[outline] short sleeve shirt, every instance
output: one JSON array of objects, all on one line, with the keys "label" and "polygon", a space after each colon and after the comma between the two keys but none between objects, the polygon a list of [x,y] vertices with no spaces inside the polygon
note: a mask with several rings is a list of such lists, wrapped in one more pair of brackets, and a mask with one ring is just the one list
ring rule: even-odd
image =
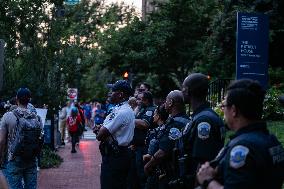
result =
[{"label": "short sleeve shirt", "polygon": [[[169,118],[168,123],[164,126],[166,127],[165,132],[161,137],[159,140],[159,149],[160,149],[167,153],[171,152],[172,150],[175,146],[175,141],[170,139],[169,136],[169,132],[171,128],[176,128],[180,130],[181,131],[183,129],[184,125],[176,121],[174,121],[174,118]],[[188,119],[188,116],[186,115],[179,115],[182,117],[186,119]]]},{"label": "short sleeve shirt", "polygon": [[204,111],[211,111],[212,113],[205,115],[201,116],[192,123],[193,134],[189,138],[190,141],[188,143],[190,151],[188,153],[194,158],[199,159],[203,161],[208,161],[214,159],[215,157],[224,145],[224,139],[221,132],[222,128],[224,129],[224,125],[223,122],[219,116],[213,112],[213,110],[207,107],[209,106],[205,105],[201,107],[194,113],[193,118],[194,120],[194,116]]},{"label": "short sleeve shirt", "polygon": [[141,110],[136,117],[136,119],[140,119],[144,121],[149,125],[147,126],[151,126],[153,122],[153,118],[154,112],[156,108],[157,107],[152,105],[147,107],[141,109]]},{"label": "short sleeve shirt", "polygon": [[134,112],[127,102],[118,105],[114,107],[113,111],[108,115],[104,121],[103,125],[117,141],[119,146],[128,146],[130,142],[131,142],[133,138],[135,125],[134,122],[135,119]]},{"label": "short sleeve shirt", "polygon": [[[267,188],[281,188],[281,184],[283,180],[283,175],[284,169],[283,165],[284,161],[284,152],[283,148],[277,140],[273,140],[263,124],[259,124],[246,127],[248,128],[243,128],[241,132],[237,132],[234,137],[236,141],[229,147],[222,160],[220,164],[218,169],[219,173],[223,179],[223,184],[225,189],[232,188],[232,189]],[[271,160],[275,160],[276,169],[272,168],[272,164]],[[240,136],[246,133],[245,137]],[[258,132],[254,134],[253,132]]]}]

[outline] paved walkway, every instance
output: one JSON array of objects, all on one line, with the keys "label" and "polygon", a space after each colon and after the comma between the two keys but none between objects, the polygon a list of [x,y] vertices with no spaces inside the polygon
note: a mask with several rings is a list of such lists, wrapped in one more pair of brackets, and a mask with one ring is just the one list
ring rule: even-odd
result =
[{"label": "paved walkway", "polygon": [[[45,169],[41,169],[39,172],[38,189],[100,189],[100,170],[101,156],[99,152],[98,144],[100,144],[95,140],[89,140],[87,136],[86,139],[81,139],[79,146],[77,149],[77,153],[71,154],[71,144],[69,143],[64,147],[58,148],[58,153],[64,160],[62,164],[57,168]],[[92,136],[91,135],[90,131],[87,131],[88,136]],[[93,139],[95,137],[89,137]]]}]

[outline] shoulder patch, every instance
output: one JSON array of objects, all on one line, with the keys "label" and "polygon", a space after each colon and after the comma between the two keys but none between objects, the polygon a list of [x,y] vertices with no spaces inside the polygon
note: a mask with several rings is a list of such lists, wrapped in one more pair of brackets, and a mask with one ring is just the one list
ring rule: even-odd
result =
[{"label": "shoulder patch", "polygon": [[109,115],[108,121],[109,120],[110,121],[114,118],[116,114],[113,112]]},{"label": "shoulder patch", "polygon": [[237,169],[245,165],[246,158],[248,153],[249,153],[249,149],[247,147],[240,145],[235,146],[231,151],[230,154],[230,167]]},{"label": "shoulder patch", "polygon": [[211,126],[208,122],[203,122],[199,123],[197,127],[198,133],[198,138],[202,139],[203,140],[207,139],[208,138],[209,138]]},{"label": "shoulder patch", "polygon": [[182,135],[182,134],[179,129],[175,128],[171,128],[169,132],[169,137],[168,135],[169,139],[174,140],[175,140],[179,139]]},{"label": "shoulder patch", "polygon": [[145,115],[148,116],[152,116],[153,115],[153,111],[146,111]]}]

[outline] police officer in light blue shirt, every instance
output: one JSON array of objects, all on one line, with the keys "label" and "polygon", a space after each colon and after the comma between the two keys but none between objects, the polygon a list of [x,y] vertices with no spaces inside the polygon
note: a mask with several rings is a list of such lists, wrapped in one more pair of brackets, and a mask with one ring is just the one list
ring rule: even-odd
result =
[{"label": "police officer in light blue shirt", "polygon": [[100,142],[100,151],[102,155],[101,176],[101,189],[125,189],[126,187],[127,177],[129,169],[130,163],[130,155],[128,152],[128,147],[133,138],[135,125],[134,124],[135,117],[134,112],[128,103],[129,96],[132,94],[132,90],[128,82],[124,80],[118,80],[112,87],[111,99],[111,103],[117,104],[116,105],[113,110],[106,118],[103,124],[98,133],[97,138]]}]

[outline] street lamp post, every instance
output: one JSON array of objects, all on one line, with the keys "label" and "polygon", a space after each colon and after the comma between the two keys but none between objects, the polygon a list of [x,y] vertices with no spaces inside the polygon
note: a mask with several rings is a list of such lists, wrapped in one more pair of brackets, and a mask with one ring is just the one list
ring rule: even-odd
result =
[{"label": "street lamp post", "polygon": [[77,85],[78,93],[79,95],[80,85],[80,71],[81,61],[82,61],[80,57],[78,57],[77,60],[76,64],[77,63],[76,67],[77,71],[76,69],[77,74],[76,72],[77,78],[76,77],[77,80]]}]

